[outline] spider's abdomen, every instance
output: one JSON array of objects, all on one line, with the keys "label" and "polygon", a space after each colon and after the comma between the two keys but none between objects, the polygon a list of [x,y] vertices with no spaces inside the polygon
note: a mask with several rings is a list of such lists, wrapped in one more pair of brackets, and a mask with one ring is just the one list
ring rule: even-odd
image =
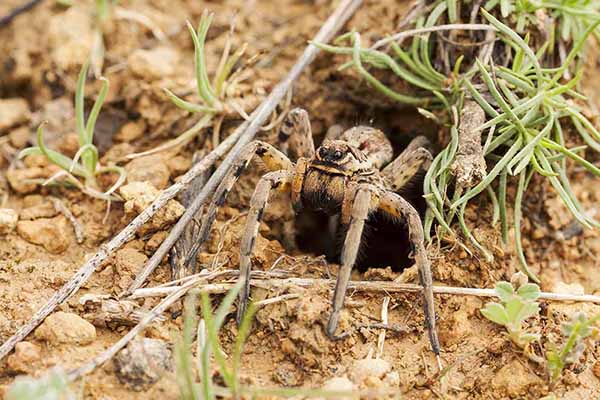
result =
[{"label": "spider's abdomen", "polygon": [[306,174],[302,189],[302,201],[305,206],[314,210],[320,210],[332,215],[338,213],[341,207],[345,190],[349,179],[346,175],[331,174],[315,169],[309,169]]}]

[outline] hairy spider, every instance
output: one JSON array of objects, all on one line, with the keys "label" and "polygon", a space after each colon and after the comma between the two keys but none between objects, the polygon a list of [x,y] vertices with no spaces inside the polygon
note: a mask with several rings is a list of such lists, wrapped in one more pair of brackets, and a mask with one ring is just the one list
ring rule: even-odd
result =
[{"label": "hairy spider", "polygon": [[328,336],[333,339],[344,337],[335,335],[348,284],[361,242],[364,225],[369,216],[377,212],[396,220],[405,219],[408,226],[412,255],[418,268],[420,280],[424,290],[424,308],[429,337],[434,353],[439,356],[439,344],[436,332],[430,264],[425,250],[422,224],[418,211],[397,193],[420,168],[427,168],[432,160],[430,152],[426,149],[427,139],[421,136],[414,139],[402,153],[392,162],[393,153],[391,144],[382,131],[362,125],[345,131],[330,132],[316,152],[307,111],[297,108],[290,111],[282,127],[279,138],[286,153],[288,148],[296,153],[297,159],[295,164],[282,152],[266,142],[254,141],[245,146],[217,189],[209,208],[203,219],[199,239],[188,256],[188,261],[195,256],[201,244],[206,241],[219,206],[223,205],[229,192],[255,155],[259,156],[270,171],[261,177],[252,196],[246,224],[241,241],[240,278],[244,283],[240,293],[237,317],[239,323],[247,307],[252,254],[260,222],[271,190],[290,192],[293,206],[297,212],[303,207],[324,211],[331,215],[340,215],[340,222],[347,230],[341,257],[341,264],[332,302],[332,310],[326,329]]}]

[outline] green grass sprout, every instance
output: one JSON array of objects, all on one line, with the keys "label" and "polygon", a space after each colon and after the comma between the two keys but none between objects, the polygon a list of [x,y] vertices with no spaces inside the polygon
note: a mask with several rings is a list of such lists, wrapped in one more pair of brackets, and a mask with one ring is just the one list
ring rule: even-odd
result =
[{"label": "green grass sprout", "polygon": [[175,106],[192,114],[201,114],[202,116],[194,125],[173,139],[149,151],[129,155],[128,158],[134,158],[164,151],[186,145],[191,141],[201,132],[212,124],[214,118],[220,114],[224,114],[233,110],[238,110],[239,106],[228,96],[228,86],[234,83],[229,81],[233,76],[232,72],[247,48],[245,44],[231,54],[231,31],[228,36],[218,67],[214,75],[212,83],[209,79],[205,48],[206,37],[214,15],[206,11],[202,15],[197,30],[187,21],[187,26],[194,45],[194,56],[196,87],[196,94],[201,102],[197,103],[191,102],[178,96],[167,88],[163,89],[166,95]]},{"label": "green grass sprout", "polygon": [[[31,155],[44,155],[49,162],[59,167],[61,171],[45,182],[47,184],[61,177],[66,177],[68,182],[75,185],[87,194],[93,197],[105,200],[118,200],[114,193],[125,181],[126,174],[123,168],[115,165],[105,166],[100,165],[98,151],[93,142],[96,122],[108,91],[109,81],[105,78],[101,78],[102,86],[86,122],[84,114],[84,104],[85,82],[89,65],[84,64],[79,75],[75,97],[76,130],[78,135],[79,149],[73,159],[49,148],[45,144],[43,137],[43,123],[37,128],[37,146],[24,149],[17,156],[21,158]],[[107,190],[103,192],[96,181],[96,176],[106,173],[115,173],[119,175],[117,181]]]},{"label": "green grass sprout", "polygon": [[[424,179],[424,194],[428,207],[424,221],[428,241],[435,221],[438,239],[445,234],[457,235],[452,224],[457,221],[462,235],[491,262],[492,256],[470,231],[464,216],[467,204],[485,191],[492,199],[494,223],[500,222],[504,242],[508,242],[507,186],[515,181],[509,177],[516,177],[513,223],[516,242],[515,247],[521,270],[537,283],[539,279],[529,268],[521,242],[521,221],[523,194],[535,173],[547,179],[567,208],[582,225],[589,228],[600,226],[598,222],[586,214],[573,192],[568,178],[567,165],[577,165],[600,177],[600,168],[585,159],[582,150],[600,151],[600,133],[586,117],[578,103],[587,99],[575,90],[582,76],[581,61],[586,39],[597,31],[600,24],[600,7],[581,0],[553,1],[534,1],[490,0],[481,11],[481,18],[496,30],[496,42],[488,45],[505,48],[505,61],[498,66],[488,59],[458,57],[452,68],[446,67],[443,74],[439,69],[442,60],[432,58],[439,41],[433,39],[430,30],[418,35],[419,29],[429,29],[445,22],[456,22],[459,14],[456,1],[440,0],[433,3],[429,14],[417,18],[414,23],[417,32],[410,43],[402,45],[390,40],[388,49],[384,51],[361,47],[360,35],[353,31],[340,36],[332,45],[314,43],[325,51],[352,57],[339,68],[353,68],[375,89],[402,104],[419,107],[418,112],[450,128],[450,140],[434,159]],[[474,99],[485,112],[487,120],[479,129],[482,135],[484,155],[489,167],[488,174],[469,188],[457,185],[450,167],[457,156],[459,116],[466,97]],[[519,26],[512,27],[500,21],[492,12],[501,14],[503,19],[511,21],[516,16],[516,25],[528,26],[536,11],[544,9],[557,17],[556,24],[567,23],[564,19],[578,14],[573,7],[580,4],[591,13],[575,28],[569,29],[570,37],[562,42],[564,52],[560,66],[553,68],[555,43],[550,41],[535,48],[529,43],[534,41],[530,33],[522,34]],[[386,69],[411,86],[407,93],[398,93],[374,77],[370,69]],[[586,146],[566,147],[564,130],[575,131]]]},{"label": "green grass sprout", "polygon": [[593,335],[594,331],[594,326],[600,319],[600,315],[588,319],[585,313],[580,312],[573,316],[570,322],[563,325],[562,330],[566,340],[560,348],[552,344],[550,350],[546,352],[547,368],[552,382],[557,381],[566,365],[577,362],[581,357],[585,348],[584,339]]}]

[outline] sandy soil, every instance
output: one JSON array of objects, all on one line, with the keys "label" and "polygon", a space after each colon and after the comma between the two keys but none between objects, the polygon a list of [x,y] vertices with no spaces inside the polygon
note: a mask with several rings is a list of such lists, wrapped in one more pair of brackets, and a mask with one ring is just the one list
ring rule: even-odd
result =
[{"label": "sandy soil", "polygon": [[[23,184],[23,177],[46,178],[56,172],[41,158],[29,157],[24,163],[13,161],[14,151],[26,147],[39,121],[48,120],[46,143],[72,156],[77,149],[72,98],[77,74],[89,49],[91,5],[87,1],[67,9],[48,0],[0,31],[0,99],[21,98],[26,108],[6,127],[0,126],[0,207],[13,209],[20,215],[16,228],[0,238],[0,341],[6,340],[75,272],[86,256],[94,253],[100,244],[120,231],[131,218],[120,204],[113,204],[106,222],[104,202],[92,199],[74,190]],[[260,61],[252,67],[242,89],[249,105],[260,100],[282,77],[334,7],[327,1],[236,1],[216,2],[144,0],[121,3],[123,7],[149,17],[170,39],[161,44],[145,26],[120,19],[111,23],[105,36],[107,46],[105,72],[112,86],[98,123],[97,142],[104,160],[153,147],[190,125],[194,118],[177,109],[163,96],[162,87],[193,89],[193,47],[184,20],[197,21],[205,6],[216,13],[207,44],[211,72],[215,69],[231,19],[235,15],[234,47],[248,42],[248,56],[258,55]],[[474,297],[435,296],[446,371],[439,377],[424,328],[421,299],[417,294],[393,294],[389,306],[389,323],[403,327],[399,332],[388,332],[381,357],[390,364],[393,376],[361,383],[367,386],[396,385],[406,398],[491,399],[525,398],[539,399],[551,391],[543,368],[527,360],[497,326],[485,319],[479,312],[485,301]],[[376,350],[380,329],[364,327],[342,342],[329,341],[323,331],[328,315],[330,291],[323,287],[288,287],[281,290],[255,289],[252,297],[257,300],[294,292],[300,297],[260,309],[245,349],[241,374],[244,382],[267,386],[318,387],[331,378],[354,374],[357,362]],[[169,230],[142,233],[107,261],[74,297],[58,309],[95,323],[95,336],[75,343],[61,343],[36,332],[26,340],[33,345],[0,362],[0,393],[22,372],[38,376],[51,366],[76,367],[111,345],[130,328],[124,324],[103,324],[79,300],[90,293],[116,295],[126,288]],[[342,58],[321,54],[294,86],[293,105],[308,109],[316,142],[320,141],[330,125],[369,122],[388,133],[398,153],[415,134],[427,134],[439,147],[438,132],[412,110],[400,109],[372,92],[353,73],[335,71]],[[572,231],[571,216],[546,181],[533,182],[525,197],[524,249],[533,269],[542,278],[542,290],[550,291],[560,282],[581,285],[587,294],[600,294],[600,274],[597,269],[600,244],[598,232],[577,230],[568,240],[558,234]],[[452,243],[435,241],[429,246],[435,284],[485,288],[511,276],[518,266],[512,244],[503,248],[497,227],[491,227],[491,206],[485,197],[471,203],[466,217],[477,238],[495,253],[492,264]],[[323,259],[313,240],[290,240],[289,230],[298,237],[311,237],[319,226],[313,217],[303,216],[297,225],[286,197],[276,197],[262,224],[253,267],[266,270],[274,266],[295,276],[324,278],[336,275],[337,264]],[[204,267],[237,268],[239,241],[248,201],[262,168],[254,163],[248,174],[240,180],[215,224],[211,239],[197,260]],[[173,371],[140,393],[119,382],[112,362],[85,378],[84,393],[88,399],[178,398],[178,392]],[[181,151],[130,162],[130,181],[148,179],[161,190],[188,169],[194,150],[214,148],[213,137],[205,135]],[[590,343],[580,361],[568,367],[554,389],[559,399],[600,399],[600,367],[597,343]],[[367,1],[346,26],[360,31],[366,44],[395,29],[408,7],[408,1]],[[380,320],[382,294],[356,292],[349,295],[341,326],[370,325]],[[588,305],[544,303],[540,317],[530,323],[544,332],[544,340],[559,336],[561,322],[578,309],[598,313],[600,308]],[[143,332],[145,337],[172,341],[180,335],[182,322],[178,306]],[[600,199],[600,187],[584,171],[573,172],[574,189],[587,209],[594,209]],[[53,207],[50,196],[61,199],[83,226],[84,240],[78,244],[71,223]],[[376,268],[354,272],[353,279],[392,279],[402,272]],[[170,268],[166,259],[151,279],[150,286],[170,281]],[[226,349],[230,349],[236,334],[235,322],[230,318],[221,336]],[[224,121],[221,140],[242,121],[231,118]],[[142,310],[150,309],[158,300],[149,298],[134,304]],[[260,139],[275,143],[276,130],[260,133]],[[402,271],[407,281],[416,281],[416,270],[409,268]],[[19,1],[10,1],[0,6],[0,16]],[[100,86],[88,80],[88,99]],[[597,77],[597,65],[590,65],[589,76]],[[418,181],[409,197],[419,198]],[[384,251],[375,242],[370,250]]]}]

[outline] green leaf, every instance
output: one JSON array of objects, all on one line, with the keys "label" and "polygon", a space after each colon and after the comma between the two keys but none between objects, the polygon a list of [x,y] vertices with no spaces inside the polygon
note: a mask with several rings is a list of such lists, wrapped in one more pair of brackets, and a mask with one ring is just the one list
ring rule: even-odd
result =
[{"label": "green leaf", "polygon": [[501,281],[496,283],[494,289],[499,298],[504,302],[505,302],[512,298],[514,294],[514,289],[512,285],[508,282],[504,281]]},{"label": "green leaf", "polygon": [[539,304],[535,302],[531,303],[527,303],[523,305],[522,306],[519,310],[519,312],[515,315],[515,319],[513,321],[520,323],[531,317],[539,314]]},{"label": "green leaf", "polygon": [[522,333],[519,337],[519,339],[523,342],[529,343],[534,342],[540,340],[541,336],[540,334],[528,333]]},{"label": "green leaf", "polygon": [[522,300],[518,297],[514,296],[506,302],[504,305],[509,321],[513,323],[518,326],[520,325],[520,321],[518,317],[525,305]]},{"label": "green leaf", "polygon": [[517,290],[517,294],[522,298],[528,300],[534,300],[538,299],[541,293],[540,289],[538,285],[534,283],[526,283]]},{"label": "green leaf", "polygon": [[485,305],[485,307],[481,309],[481,313],[488,319],[500,325],[504,326],[508,324],[509,320],[508,315],[505,309],[500,303],[490,302]]}]

